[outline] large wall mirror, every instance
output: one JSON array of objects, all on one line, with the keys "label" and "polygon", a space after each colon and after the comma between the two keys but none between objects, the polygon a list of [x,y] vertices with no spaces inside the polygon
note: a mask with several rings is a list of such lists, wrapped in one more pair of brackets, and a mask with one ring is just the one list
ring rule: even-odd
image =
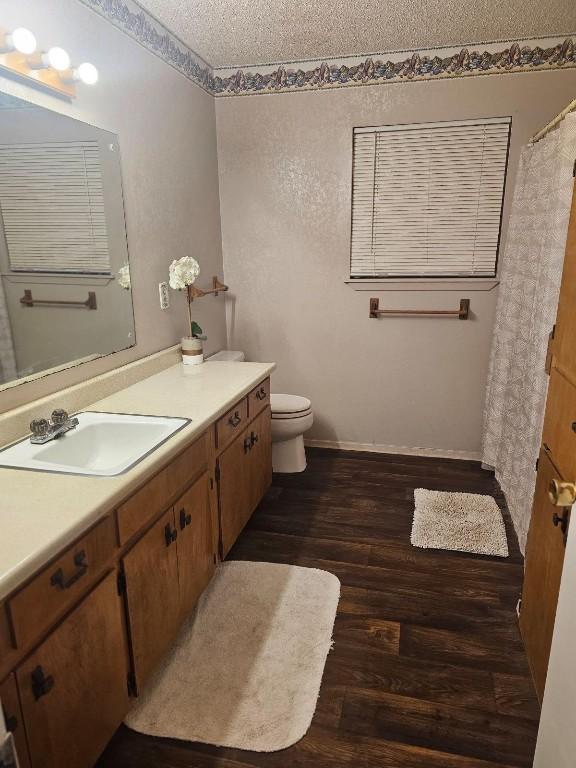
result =
[{"label": "large wall mirror", "polygon": [[134,346],[135,338],[118,139],[114,134],[0,92],[0,388]]}]

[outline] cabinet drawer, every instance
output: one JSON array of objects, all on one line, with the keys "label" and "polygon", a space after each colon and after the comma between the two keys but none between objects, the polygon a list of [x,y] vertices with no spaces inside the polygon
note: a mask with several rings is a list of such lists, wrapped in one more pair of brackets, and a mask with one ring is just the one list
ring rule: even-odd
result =
[{"label": "cabinet drawer", "polygon": [[262,411],[266,407],[270,405],[270,379],[266,379],[249,393],[248,397],[249,417],[252,418]]},{"label": "cabinet drawer", "polygon": [[8,602],[17,647],[25,647],[35,640],[69,607],[74,603],[110,560],[116,547],[116,538],[114,520],[110,515],[102,521],[36,576]]},{"label": "cabinet drawer", "polygon": [[158,514],[166,509],[169,505],[192,480],[207,469],[207,435],[205,434],[176,457],[163,469],[137,491],[117,509],[118,529],[121,546],[125,543]]},{"label": "cabinet drawer", "polygon": [[225,447],[238,435],[244,430],[248,420],[248,409],[247,398],[244,398],[231,409],[222,417],[218,421],[216,425],[216,441],[217,449],[221,450]]},{"label": "cabinet drawer", "polygon": [[553,368],[551,372],[543,434],[543,442],[548,446],[552,460],[566,480],[572,482],[576,480],[576,387],[563,376],[557,369]]}]

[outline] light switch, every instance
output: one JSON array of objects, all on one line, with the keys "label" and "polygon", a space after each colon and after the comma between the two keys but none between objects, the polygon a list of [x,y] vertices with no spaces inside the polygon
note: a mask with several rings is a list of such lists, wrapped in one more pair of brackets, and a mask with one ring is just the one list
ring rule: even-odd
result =
[{"label": "light switch", "polygon": [[168,285],[166,282],[160,282],[159,286],[160,306],[163,311],[169,308],[170,304]]}]

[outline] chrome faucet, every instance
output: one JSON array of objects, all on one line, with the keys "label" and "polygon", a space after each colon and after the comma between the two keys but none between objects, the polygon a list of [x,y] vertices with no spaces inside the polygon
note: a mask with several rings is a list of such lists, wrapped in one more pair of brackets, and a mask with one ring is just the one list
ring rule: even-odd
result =
[{"label": "chrome faucet", "polygon": [[50,420],[44,419],[39,419],[33,420],[30,424],[31,435],[30,442],[34,444],[43,444],[59,437],[79,425],[77,417],[69,417],[68,413],[62,409],[57,409],[53,411]]}]

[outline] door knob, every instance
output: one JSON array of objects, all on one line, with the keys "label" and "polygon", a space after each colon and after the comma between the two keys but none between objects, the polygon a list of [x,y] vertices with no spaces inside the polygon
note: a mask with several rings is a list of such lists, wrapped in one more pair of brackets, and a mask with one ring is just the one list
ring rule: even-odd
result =
[{"label": "door knob", "polygon": [[576,501],[576,483],[564,482],[553,479],[550,483],[548,493],[551,502],[556,506],[565,507],[573,505]]}]

